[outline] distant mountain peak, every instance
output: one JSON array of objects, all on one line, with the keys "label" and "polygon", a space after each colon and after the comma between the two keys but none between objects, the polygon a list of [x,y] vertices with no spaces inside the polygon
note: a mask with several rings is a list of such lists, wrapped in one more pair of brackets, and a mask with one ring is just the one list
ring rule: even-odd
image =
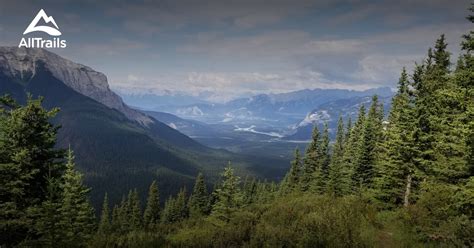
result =
[{"label": "distant mountain peak", "polygon": [[51,72],[53,76],[77,92],[93,99],[109,107],[117,110],[121,112],[128,118],[145,125],[153,121],[152,119],[141,113],[128,107],[117,94],[110,90],[107,78],[103,73],[98,72],[87,66],[70,61],[44,49],[28,48],[4,47],[0,47],[0,71],[6,75],[24,82],[28,81],[35,75],[39,64],[43,64],[46,69]]}]

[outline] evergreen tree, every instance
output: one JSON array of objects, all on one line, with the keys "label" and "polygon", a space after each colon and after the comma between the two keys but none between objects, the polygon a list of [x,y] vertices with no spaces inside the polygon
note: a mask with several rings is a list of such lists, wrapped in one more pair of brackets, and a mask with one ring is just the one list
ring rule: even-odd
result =
[{"label": "evergreen tree", "polygon": [[324,129],[322,137],[319,155],[321,159],[321,167],[322,169],[324,182],[326,181],[328,177],[330,160],[330,156],[329,152],[330,144],[329,129],[327,121],[324,125]]},{"label": "evergreen tree", "polygon": [[281,194],[285,194],[296,191],[300,185],[301,167],[301,156],[298,148],[296,148],[294,152],[294,159],[291,163],[291,165],[290,169],[283,180],[281,184]]},{"label": "evergreen tree", "polygon": [[102,210],[99,223],[98,229],[98,233],[103,235],[109,233],[111,230],[110,216],[109,209],[108,197],[107,192],[104,197],[103,205],[102,206]]},{"label": "evergreen tree", "polygon": [[243,190],[244,188],[244,204],[250,204],[255,202],[258,196],[257,195],[257,183],[254,177],[251,181],[247,175],[246,180],[245,180]]},{"label": "evergreen tree", "polygon": [[380,117],[380,107],[377,96],[372,97],[372,103],[366,120],[364,124],[362,136],[357,148],[357,152],[355,164],[355,169],[353,178],[356,188],[362,189],[363,188],[371,188],[372,186],[374,176],[375,164],[377,157],[377,150],[382,131],[382,120]]},{"label": "evergreen tree", "polygon": [[172,223],[178,220],[178,217],[176,213],[176,200],[170,195],[168,199],[166,200],[161,216],[161,222],[164,223]]},{"label": "evergreen tree", "polygon": [[338,121],[338,126],[336,136],[336,140],[333,147],[331,162],[329,169],[328,184],[328,191],[336,196],[341,196],[350,192],[350,175],[348,169],[344,163],[343,157],[344,153],[344,126],[342,117],[340,117]]},{"label": "evergreen tree", "polygon": [[188,203],[190,216],[196,217],[208,214],[209,208],[208,210],[209,204],[209,197],[204,179],[203,173],[199,173],[196,179],[192,194],[191,195]]},{"label": "evergreen tree", "polygon": [[137,230],[141,228],[142,226],[142,216],[140,199],[138,193],[137,189],[133,189],[135,190],[129,192],[128,199],[128,221],[130,226],[132,230]]},{"label": "evergreen tree", "polygon": [[344,163],[346,167],[351,178],[350,183],[351,181],[351,192],[359,188],[358,181],[356,181],[356,165],[359,154],[359,148],[361,145],[366,119],[366,113],[365,106],[361,105],[359,109],[357,121],[355,122],[354,126],[350,131],[349,138],[346,142],[345,146],[346,148],[344,154]]},{"label": "evergreen tree", "polygon": [[0,190],[0,197],[3,201],[0,205],[0,229],[2,233],[0,237],[0,243],[10,247],[17,244],[27,237],[36,237],[35,230],[32,229],[35,216],[30,216],[29,213],[37,213],[41,205],[49,196],[48,188],[51,180],[60,178],[64,169],[64,165],[60,160],[64,155],[63,151],[55,148],[57,128],[48,121],[55,116],[59,110],[55,109],[48,111],[41,106],[43,99],[33,100],[30,95],[25,106],[20,106],[11,98],[6,97],[0,98],[0,179],[1,183]]},{"label": "evergreen tree", "polygon": [[122,230],[121,223],[120,208],[118,205],[114,205],[113,209],[112,210],[111,227],[111,229],[118,233]]},{"label": "evergreen tree", "polygon": [[318,129],[315,124],[312,134],[312,140],[308,147],[305,154],[303,167],[299,183],[302,191],[307,191],[311,188],[316,188],[316,191],[322,191],[322,187],[316,187],[322,184],[322,160],[320,156],[321,146],[320,134]]},{"label": "evergreen tree", "polygon": [[66,169],[63,179],[64,182],[62,186],[62,204],[60,210],[61,219],[60,223],[62,232],[62,237],[65,246],[84,246],[94,230],[95,224],[95,220],[94,211],[88,199],[87,195],[90,190],[83,185],[82,178],[82,174],[75,170],[74,158],[72,150],[68,149]]},{"label": "evergreen tree", "polygon": [[156,181],[153,181],[149,188],[147,202],[146,208],[145,209],[143,218],[144,226],[148,228],[151,228],[158,224],[160,219],[160,211],[159,190]]},{"label": "evergreen tree", "polygon": [[212,209],[211,215],[217,219],[224,222],[229,222],[232,216],[232,213],[240,207],[242,203],[242,195],[241,190],[239,186],[240,182],[240,178],[234,175],[234,170],[229,166],[225,168],[222,174],[223,181],[220,186],[214,193],[216,196],[217,200]]},{"label": "evergreen tree", "polygon": [[178,194],[176,199],[175,206],[176,210],[176,215],[178,219],[178,220],[182,220],[188,217],[189,213],[188,208],[186,197],[187,197],[186,188],[182,188]]},{"label": "evergreen tree", "polygon": [[39,236],[38,240],[24,241],[23,240],[22,245],[27,246],[34,246],[59,247],[64,244],[61,226],[61,215],[59,210],[61,206],[61,190],[60,185],[61,183],[59,179],[50,177],[48,179],[48,186],[47,190],[48,194],[46,200],[42,202],[41,206],[38,208],[33,208],[29,209],[29,216],[38,216],[35,218],[34,227]]},{"label": "evergreen tree", "polygon": [[381,153],[381,159],[379,160],[376,197],[390,206],[395,206],[403,204],[408,207],[409,202],[416,170],[415,158],[416,154],[413,137],[414,131],[414,118],[413,105],[410,99],[410,83],[405,68],[403,68],[398,84],[398,91],[392,100],[392,106],[388,120],[388,124],[386,127]]},{"label": "evergreen tree", "polygon": [[344,146],[348,146],[347,145],[349,142],[351,135],[352,125],[352,121],[350,116],[348,119],[346,128],[344,136]]}]

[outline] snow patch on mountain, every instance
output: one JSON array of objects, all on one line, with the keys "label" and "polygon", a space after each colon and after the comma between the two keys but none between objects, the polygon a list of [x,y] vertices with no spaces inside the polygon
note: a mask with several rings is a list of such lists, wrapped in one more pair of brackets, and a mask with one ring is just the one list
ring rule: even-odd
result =
[{"label": "snow patch on mountain", "polygon": [[308,113],[306,117],[297,125],[297,127],[301,127],[306,126],[312,124],[320,124],[328,121],[331,120],[331,117],[327,110],[318,110],[320,111],[312,112]]}]

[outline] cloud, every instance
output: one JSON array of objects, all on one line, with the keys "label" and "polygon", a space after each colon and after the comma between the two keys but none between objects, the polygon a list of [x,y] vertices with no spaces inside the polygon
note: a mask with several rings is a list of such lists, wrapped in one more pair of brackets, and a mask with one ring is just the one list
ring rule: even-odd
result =
[{"label": "cloud", "polygon": [[185,94],[196,96],[206,96],[207,100],[217,102],[222,102],[231,100],[240,97],[264,93],[280,93],[304,89],[324,88],[328,89],[337,88],[362,90],[380,86],[379,84],[373,83],[350,84],[342,82],[327,80],[321,72],[305,70],[307,71],[289,71],[274,73],[246,72],[194,72],[171,75],[159,75],[153,78],[145,78],[139,77],[133,74],[129,74],[126,80],[112,80],[111,86],[115,89],[125,90],[136,93],[151,92],[157,94],[161,94],[171,92],[181,92]]},{"label": "cloud", "polygon": [[415,64],[415,62],[420,61],[424,58],[424,54],[412,55],[403,55],[395,56],[393,55],[389,56],[378,54],[370,55],[365,57],[359,61],[359,67],[357,71],[353,73],[353,77],[359,81],[363,82],[372,83],[383,83],[390,82],[394,83],[397,82],[398,77],[403,67],[410,68]]}]

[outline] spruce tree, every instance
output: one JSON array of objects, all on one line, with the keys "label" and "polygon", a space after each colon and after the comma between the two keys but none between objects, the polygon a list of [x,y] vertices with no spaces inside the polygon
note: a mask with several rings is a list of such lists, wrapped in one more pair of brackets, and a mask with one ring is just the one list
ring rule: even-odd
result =
[{"label": "spruce tree", "polygon": [[325,182],[326,181],[328,176],[329,171],[330,157],[329,151],[330,147],[330,144],[329,129],[327,121],[324,125],[324,129],[322,137],[319,155],[321,159],[321,166],[323,174],[323,178]]},{"label": "spruce tree", "polygon": [[377,157],[377,151],[382,133],[382,120],[380,114],[380,106],[377,96],[373,96],[371,106],[366,120],[364,124],[362,135],[358,145],[353,178],[356,188],[363,189],[372,187],[375,173],[375,165]]},{"label": "spruce tree", "polygon": [[[300,182],[299,180],[300,187],[303,192],[310,190],[313,186],[311,185],[317,184],[321,184],[322,174],[322,161],[320,156],[321,146],[320,133],[316,125],[315,125],[313,129],[312,136],[312,141],[308,146],[304,158],[303,168],[301,173]],[[320,176],[316,179],[315,178],[315,174]],[[318,183],[315,183],[315,180],[319,180]],[[321,190],[318,187],[317,191]]]},{"label": "spruce tree", "polygon": [[128,204],[127,204],[129,209],[128,212],[129,213],[128,217],[129,224],[131,229],[134,230],[139,230],[142,226],[142,216],[140,199],[138,193],[137,189],[135,189],[129,193],[128,198]]},{"label": "spruce tree", "polygon": [[257,187],[257,183],[254,177],[251,181],[247,175],[243,188],[244,192],[244,204],[250,204],[255,202],[258,196]]},{"label": "spruce tree", "polygon": [[344,126],[342,117],[340,117],[338,121],[338,125],[335,142],[333,146],[333,149],[331,161],[329,168],[328,183],[328,191],[332,194],[336,196],[341,196],[349,193],[350,187],[350,175],[348,169],[344,163]]},{"label": "spruce tree", "polygon": [[202,216],[208,214],[209,208],[208,210],[209,204],[209,197],[204,179],[203,173],[199,173],[196,179],[194,187],[188,203],[190,216],[195,217]]},{"label": "spruce tree", "polygon": [[0,197],[3,201],[0,205],[0,229],[2,233],[0,237],[0,243],[7,246],[14,246],[27,237],[38,237],[31,223],[36,217],[36,213],[40,210],[42,202],[46,200],[49,196],[48,188],[51,180],[60,178],[64,170],[64,164],[61,160],[65,154],[62,150],[58,150],[55,146],[58,127],[49,122],[57,113],[58,109],[47,110],[42,107],[43,98],[33,99],[29,96],[25,106],[19,106],[12,98],[6,97],[0,98],[0,179],[1,183],[0,190]]},{"label": "spruce tree", "polygon": [[159,191],[158,186],[156,181],[154,180],[150,186],[149,188],[147,200],[147,204],[144,213],[143,220],[144,226],[148,228],[152,228],[157,224],[159,223],[160,217],[160,210]]},{"label": "spruce tree", "polygon": [[296,148],[294,152],[294,159],[291,163],[291,165],[290,169],[283,180],[281,184],[281,193],[284,194],[290,193],[296,191],[300,186],[301,168],[301,156],[298,148]]},{"label": "spruce tree", "polygon": [[351,186],[351,192],[355,190],[359,187],[357,180],[356,182],[356,177],[355,172],[357,159],[359,155],[359,148],[361,143],[364,130],[366,117],[366,113],[365,106],[361,105],[358,113],[358,117],[354,125],[350,131],[349,138],[346,142],[345,146],[346,148],[344,154],[344,164],[347,169],[349,174],[351,178],[350,180]]},{"label": "spruce tree", "polygon": [[60,223],[62,232],[62,237],[65,246],[85,246],[86,243],[94,230],[95,224],[95,220],[94,211],[88,199],[87,195],[90,190],[83,185],[82,178],[82,174],[75,170],[74,157],[72,150],[69,148],[67,155],[67,161],[65,174],[63,175],[62,196],[62,204],[60,210],[61,219]]},{"label": "spruce tree", "polygon": [[186,198],[187,196],[186,188],[182,188],[178,194],[176,198],[175,207],[176,215],[178,219],[178,220],[182,220],[188,217],[189,214],[187,202]]},{"label": "spruce tree", "polygon": [[411,100],[410,84],[405,68],[403,68],[398,84],[398,91],[392,100],[392,106],[388,120],[382,145],[381,158],[378,162],[378,176],[376,180],[376,197],[389,206],[393,207],[402,204],[406,206],[410,203],[411,193],[413,190],[416,168],[416,150],[413,137],[415,129],[414,124],[414,119],[413,104]]},{"label": "spruce tree", "polygon": [[240,178],[234,175],[234,170],[229,166],[225,168],[222,174],[222,182],[220,186],[214,193],[216,196],[216,203],[213,205],[211,215],[218,220],[225,222],[229,222],[232,216],[233,212],[241,206],[242,202],[242,195],[241,190],[239,186],[240,182]]},{"label": "spruce tree", "polygon": [[176,214],[176,201],[171,194],[167,200],[166,200],[161,216],[161,222],[164,223],[172,223],[178,220],[178,218]]},{"label": "spruce tree", "polygon": [[98,229],[98,233],[102,235],[109,233],[112,229],[111,228],[110,216],[109,209],[108,197],[107,192],[104,197],[100,219]]}]

